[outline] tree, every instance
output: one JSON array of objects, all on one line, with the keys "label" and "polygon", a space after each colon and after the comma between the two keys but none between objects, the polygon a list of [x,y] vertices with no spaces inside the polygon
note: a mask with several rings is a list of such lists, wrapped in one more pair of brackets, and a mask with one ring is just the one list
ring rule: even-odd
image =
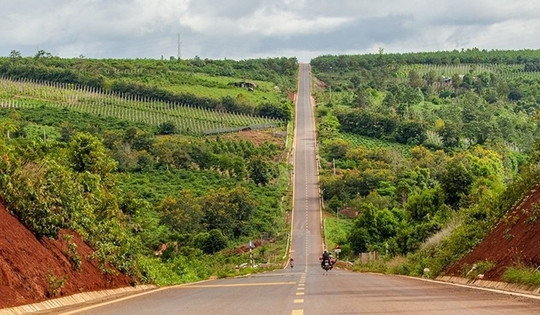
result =
[{"label": "tree", "polygon": [[350,81],[352,85],[353,89],[355,89],[355,90],[360,86],[361,80],[357,75],[355,75],[350,78]]},{"label": "tree", "polygon": [[167,197],[160,203],[159,210],[162,222],[178,233],[191,234],[200,231],[202,227],[203,212],[199,201],[191,190],[183,190],[178,193],[178,198],[170,196]]},{"label": "tree", "polygon": [[270,117],[279,119],[287,121],[291,119],[292,113],[291,108],[286,104],[282,104],[262,103],[257,109],[257,114],[261,116]]},{"label": "tree", "polygon": [[348,236],[348,240],[351,245],[351,249],[356,253],[367,252],[365,251],[376,249],[382,250],[384,247],[384,243],[397,234],[399,223],[398,219],[393,212],[387,209],[378,209],[370,203],[364,203],[359,210],[360,214],[353,222],[353,226]]},{"label": "tree", "polygon": [[77,133],[70,144],[70,159],[73,169],[79,173],[88,172],[99,175],[102,179],[105,178],[116,168],[117,164],[113,159],[108,156],[103,145],[97,137],[86,133]]},{"label": "tree", "polygon": [[517,101],[522,99],[523,97],[523,92],[519,89],[519,87],[515,87],[515,86],[511,88],[508,94],[508,100],[513,101]]},{"label": "tree", "polygon": [[16,121],[12,119],[6,118],[2,118],[4,119],[0,119],[0,132],[1,136],[5,136],[7,138],[5,139],[10,139],[12,133],[16,131],[18,128]]},{"label": "tree", "polygon": [[434,70],[430,70],[429,72],[424,75],[424,79],[426,80],[427,85],[431,85],[436,82],[438,78],[437,79],[437,74]]},{"label": "tree", "polygon": [[52,56],[52,54],[43,50],[38,50],[38,51],[34,57],[35,59],[46,58],[51,58]]},{"label": "tree", "polygon": [[416,89],[422,87],[423,83],[422,79],[419,74],[415,70],[411,70],[408,74],[408,83],[411,88]]},{"label": "tree", "polygon": [[363,87],[360,87],[356,89],[354,98],[353,103],[355,107],[364,108],[370,107],[373,103],[373,97],[367,88]]},{"label": "tree", "polygon": [[421,144],[425,141],[426,137],[426,127],[422,122],[418,121],[409,120],[399,124],[396,129],[395,134],[395,138],[397,142],[407,144],[411,144],[416,145]]},{"label": "tree", "polygon": [[169,121],[168,121],[160,124],[158,130],[158,134],[163,135],[167,135],[174,134],[177,132],[177,128],[175,124],[173,122]]},{"label": "tree", "polygon": [[325,146],[325,150],[327,153],[329,159],[342,159],[346,157],[348,151],[351,147],[350,143],[342,139],[334,139],[336,140],[332,140],[327,144]]},{"label": "tree", "polygon": [[452,85],[454,89],[457,89],[461,87],[463,83],[463,81],[462,77],[458,74],[454,74],[452,77]]},{"label": "tree", "polygon": [[439,133],[442,138],[444,145],[446,149],[451,149],[459,147],[460,132],[456,124],[454,123],[445,123],[444,127],[441,129]]},{"label": "tree", "polygon": [[252,179],[255,184],[259,185],[263,185],[263,186],[268,184],[272,178],[272,172],[270,167],[270,163],[269,163],[261,156],[257,156],[250,159],[248,166],[249,173],[249,177]]},{"label": "tree", "polygon": [[462,198],[467,195],[468,192],[473,181],[473,177],[471,173],[459,159],[453,159],[448,165],[445,172],[440,180],[445,196],[446,203],[455,209],[459,208]]},{"label": "tree", "polygon": [[204,213],[203,224],[208,230],[219,229],[229,236],[236,237],[245,234],[247,225],[255,209],[255,203],[250,197],[247,189],[242,187],[238,187],[231,189],[221,188],[217,190],[210,190],[207,194],[203,201],[202,208]]},{"label": "tree", "polygon": [[193,245],[201,250],[207,254],[214,254],[223,249],[227,247],[227,239],[219,229],[213,229],[208,232],[204,232],[200,233],[195,237],[193,241]]},{"label": "tree", "polygon": [[9,58],[12,60],[18,59],[22,58],[22,56],[20,52],[21,51],[13,50],[10,53]]},{"label": "tree", "polygon": [[429,221],[439,210],[443,206],[445,198],[444,197],[444,193],[440,187],[424,190],[419,194],[415,195],[409,197],[405,205],[405,209],[411,219],[416,222],[422,222]]}]

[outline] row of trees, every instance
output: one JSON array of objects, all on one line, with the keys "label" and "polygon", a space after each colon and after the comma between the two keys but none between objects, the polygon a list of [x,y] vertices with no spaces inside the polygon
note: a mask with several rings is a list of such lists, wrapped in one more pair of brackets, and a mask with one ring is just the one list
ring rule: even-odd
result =
[{"label": "row of trees", "polygon": [[397,64],[401,65],[420,64],[446,65],[466,63],[467,64],[529,64],[540,63],[539,50],[489,50],[474,48],[461,50],[430,52],[402,53],[385,53],[381,48],[377,54],[356,55],[322,56],[312,59],[311,64],[319,71],[323,72],[338,71],[342,73],[362,71],[360,69],[372,69],[382,65]]}]

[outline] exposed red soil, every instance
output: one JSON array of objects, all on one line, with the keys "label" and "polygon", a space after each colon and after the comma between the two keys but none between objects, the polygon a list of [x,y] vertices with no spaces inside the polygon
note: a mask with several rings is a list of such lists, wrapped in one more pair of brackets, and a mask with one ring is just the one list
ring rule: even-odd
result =
[{"label": "exposed red soil", "polygon": [[516,266],[537,268],[540,264],[540,186],[538,186],[529,192],[497,225],[483,241],[470,253],[454,264],[447,270],[446,274],[454,276],[463,276],[464,269],[468,269],[476,263],[482,261],[489,261],[495,264],[493,268],[485,272],[483,279],[488,280],[500,281],[504,272],[508,266]]},{"label": "exposed red soil", "polygon": [[[96,261],[89,260],[89,256],[94,250],[82,241],[79,235],[71,231],[64,230],[60,231],[58,239],[44,238],[40,241],[12,215],[0,203],[0,308],[9,307],[37,302],[53,297],[53,278],[57,280],[66,279],[58,291],[57,297],[70,295],[82,292],[130,286],[130,278],[118,272],[113,275],[104,275],[100,270]],[[82,263],[79,270],[73,267],[68,257],[68,243],[64,235],[73,235],[70,242],[76,244],[76,250]]]}]

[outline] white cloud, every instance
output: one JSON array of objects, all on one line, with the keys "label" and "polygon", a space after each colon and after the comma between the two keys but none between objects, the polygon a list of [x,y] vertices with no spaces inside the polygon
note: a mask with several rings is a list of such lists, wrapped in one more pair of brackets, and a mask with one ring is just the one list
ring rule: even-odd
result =
[{"label": "white cloud", "polygon": [[292,35],[311,34],[321,32],[329,32],[350,21],[350,19],[343,17],[327,17],[323,16],[313,17],[301,17],[292,12],[284,11],[270,10],[266,7],[256,11],[252,16],[239,20],[238,24],[242,33],[248,33],[261,34],[267,36],[277,36],[281,35],[286,36]]},{"label": "white cloud", "polygon": [[540,2],[527,0],[383,0],[349,0],[331,1],[309,0],[260,0],[256,1],[234,0],[217,1],[213,0],[77,0],[20,0],[16,1],[0,1],[0,55],[8,55],[11,50],[19,50],[25,55],[33,55],[38,48],[65,57],[75,57],[81,54],[91,57],[117,57],[121,58],[175,56],[177,32],[182,33],[182,56],[190,58],[196,55],[205,58],[243,58],[278,55],[297,56],[303,60],[323,54],[375,52],[379,46],[390,52],[457,49],[474,47],[492,49],[540,48],[540,37],[534,33],[540,26]]}]

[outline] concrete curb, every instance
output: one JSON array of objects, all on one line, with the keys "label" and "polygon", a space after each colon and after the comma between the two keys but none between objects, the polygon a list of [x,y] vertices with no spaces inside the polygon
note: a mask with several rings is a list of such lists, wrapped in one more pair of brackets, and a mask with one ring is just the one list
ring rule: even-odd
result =
[{"label": "concrete curb", "polygon": [[503,282],[494,281],[477,279],[472,279],[458,277],[448,276],[443,276],[436,278],[436,280],[444,282],[464,285],[472,287],[485,288],[493,289],[501,291],[505,291],[511,293],[515,293],[538,296],[540,299],[540,287],[536,286],[522,285]]},{"label": "concrete curb", "polygon": [[141,285],[134,287],[127,287],[98,291],[86,292],[36,303],[18,306],[16,307],[0,309],[0,315],[14,315],[50,311],[56,308],[70,306],[112,297],[116,296],[125,295],[146,291],[153,290],[159,287],[153,285]]}]

